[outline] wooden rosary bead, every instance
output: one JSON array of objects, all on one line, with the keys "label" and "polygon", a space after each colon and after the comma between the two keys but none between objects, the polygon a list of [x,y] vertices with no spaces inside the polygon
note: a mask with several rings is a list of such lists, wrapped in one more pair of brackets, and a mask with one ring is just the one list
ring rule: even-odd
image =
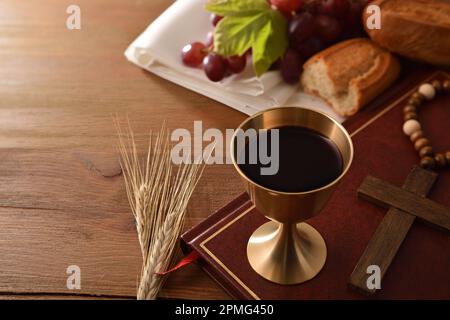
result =
[{"label": "wooden rosary bead", "polygon": [[419,101],[423,102],[425,98],[424,97],[421,93],[417,91],[418,92],[414,92],[412,96],[411,97],[411,98],[421,100]]},{"label": "wooden rosary bead", "polygon": [[447,160],[448,165],[450,165],[450,151],[447,151],[445,154],[446,162]]},{"label": "wooden rosary bead", "polygon": [[423,148],[419,150],[419,155],[422,159],[423,158],[427,156],[432,156],[433,154],[433,148],[430,146],[427,146],[423,147]]},{"label": "wooden rosary bead", "polygon": [[415,149],[418,151],[424,147],[429,146],[430,146],[430,143],[428,139],[424,138],[421,138],[417,140],[414,144]]},{"label": "wooden rosary bead", "polygon": [[447,164],[447,162],[445,156],[441,153],[436,153],[434,157],[435,162],[437,167],[440,168],[444,168]]},{"label": "wooden rosary bead", "polygon": [[445,80],[443,83],[443,88],[446,92],[450,92],[450,80]]},{"label": "wooden rosary bead", "polygon": [[403,126],[403,132],[408,136],[417,131],[421,130],[421,126],[419,122],[416,120],[413,119],[406,121]]},{"label": "wooden rosary bead", "polygon": [[435,153],[429,141],[425,136],[418,118],[417,108],[426,100],[433,100],[438,93],[445,92],[450,93],[450,80],[440,81],[436,79],[429,83],[424,83],[420,85],[416,92],[413,93],[410,98],[407,105],[403,109],[404,117],[403,132],[409,137],[420,157],[420,166],[427,169],[450,167],[450,151],[443,153]]},{"label": "wooden rosary bead", "polygon": [[420,162],[420,166],[423,168],[428,169],[433,169],[435,166],[435,162],[434,158],[430,157],[427,156],[427,157],[422,158]]},{"label": "wooden rosary bead", "polygon": [[421,103],[422,105],[422,100],[417,98],[411,97],[408,103],[411,105],[415,106],[416,107],[420,107]]},{"label": "wooden rosary bead", "polygon": [[404,115],[404,120],[405,122],[409,120],[413,120],[411,119],[417,120],[418,118],[418,114],[414,112],[409,112]]},{"label": "wooden rosary bead", "polygon": [[417,130],[419,131],[416,131],[410,135],[410,138],[411,142],[415,143],[417,140],[424,137],[424,132],[421,130]]},{"label": "wooden rosary bead", "polygon": [[417,113],[417,108],[411,105],[406,105],[408,106],[405,106],[403,110],[404,114],[410,113],[412,112]]},{"label": "wooden rosary bead", "polygon": [[442,83],[438,80],[435,80],[431,82],[432,85],[438,93],[442,92],[443,88],[443,87]]}]

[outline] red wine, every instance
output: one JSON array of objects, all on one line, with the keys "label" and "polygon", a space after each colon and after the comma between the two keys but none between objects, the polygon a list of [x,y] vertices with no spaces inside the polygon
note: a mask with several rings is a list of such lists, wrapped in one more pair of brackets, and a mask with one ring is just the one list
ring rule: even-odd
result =
[{"label": "red wine", "polygon": [[[308,191],[322,187],[332,182],[342,173],[343,167],[343,161],[339,150],[335,143],[315,130],[297,126],[286,126],[278,128],[279,132],[279,163],[278,172],[273,175],[261,175],[261,168],[269,166],[263,164],[258,160],[256,164],[250,164],[249,157],[250,148],[248,143],[245,144],[245,164],[239,164],[240,168],[245,175],[253,181],[260,185],[273,190],[285,192],[303,192]],[[271,149],[270,129],[268,133],[267,143],[269,154]],[[260,137],[256,139],[259,148]],[[273,159],[274,155],[268,155]]]}]

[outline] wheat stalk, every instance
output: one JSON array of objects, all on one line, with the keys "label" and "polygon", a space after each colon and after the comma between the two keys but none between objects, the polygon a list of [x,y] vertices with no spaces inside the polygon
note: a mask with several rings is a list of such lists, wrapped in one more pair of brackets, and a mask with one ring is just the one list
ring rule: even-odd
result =
[{"label": "wheat stalk", "polygon": [[186,161],[175,170],[171,161],[169,133],[164,123],[154,142],[152,140],[152,133],[150,132],[146,158],[143,161],[139,159],[135,137],[128,120],[127,128],[123,130],[116,116],[115,123],[119,138],[118,149],[121,157],[120,161],[124,177],[127,195],[135,220],[143,261],[137,295],[137,299],[155,299],[163,284],[164,278],[154,273],[167,270],[173,262],[177,242],[182,230],[188,202],[203,172],[204,166],[198,158],[191,165]]}]

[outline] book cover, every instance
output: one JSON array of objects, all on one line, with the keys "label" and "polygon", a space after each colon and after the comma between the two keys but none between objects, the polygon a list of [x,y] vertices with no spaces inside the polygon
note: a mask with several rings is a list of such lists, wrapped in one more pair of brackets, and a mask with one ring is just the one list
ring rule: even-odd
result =
[{"label": "book cover", "polygon": [[[246,251],[247,241],[255,229],[267,221],[254,207],[246,194],[241,195],[182,236],[182,246],[184,253],[195,249],[200,257],[197,263],[235,299],[360,299],[366,297],[351,289],[347,284],[351,273],[387,210],[357,198],[357,189],[368,174],[401,186],[412,168],[420,160],[412,144],[402,131],[403,119],[403,107],[409,97],[421,83],[435,79],[450,79],[447,71],[417,71],[403,75],[402,80],[368,106],[363,112],[347,121],[344,125],[352,136],[355,149],[355,159],[349,172],[340,184],[323,210],[318,215],[307,221],[321,233],[327,244],[328,254],[325,266],[315,278],[302,284],[285,286],[276,284],[266,280],[253,271],[247,260]],[[387,299],[450,299],[448,269],[450,262],[448,234],[417,221],[408,234],[382,282],[382,290],[372,297]],[[425,103],[419,111],[421,122],[436,150],[445,151],[450,149],[450,136],[448,132],[450,95],[442,95],[432,101]],[[439,171],[439,178],[428,198],[450,207],[450,171]]]}]

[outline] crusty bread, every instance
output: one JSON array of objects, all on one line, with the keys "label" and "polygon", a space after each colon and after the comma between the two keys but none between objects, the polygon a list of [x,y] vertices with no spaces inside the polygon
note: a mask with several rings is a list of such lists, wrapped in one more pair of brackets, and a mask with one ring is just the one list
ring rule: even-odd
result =
[{"label": "crusty bread", "polygon": [[400,67],[398,60],[390,53],[376,45],[367,38],[356,38],[339,43],[324,50],[309,59],[304,65],[304,70],[301,78],[301,82],[305,91],[319,96],[329,103],[337,113],[343,116],[349,116],[354,114],[362,107],[393,83],[399,75]]},{"label": "crusty bread", "polygon": [[[366,30],[372,40],[381,46],[391,51],[411,59],[437,65],[450,66],[450,0],[377,0],[370,3],[380,6],[381,12],[381,29]],[[364,16],[364,21],[367,21],[367,12]]]}]

